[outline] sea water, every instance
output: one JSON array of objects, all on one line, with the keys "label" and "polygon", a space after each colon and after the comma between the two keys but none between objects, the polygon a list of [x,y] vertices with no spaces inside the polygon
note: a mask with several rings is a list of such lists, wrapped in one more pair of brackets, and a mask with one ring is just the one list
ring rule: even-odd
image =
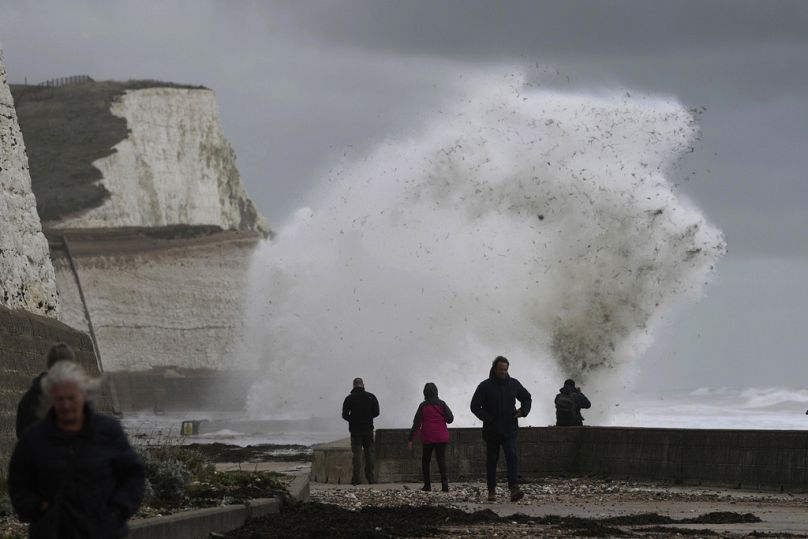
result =
[{"label": "sea water", "polygon": [[[585,425],[667,428],[777,430],[808,430],[808,390],[777,387],[761,388],[704,388],[669,390],[663,393],[630,393],[620,401],[610,404],[611,409],[603,421],[592,419],[598,415],[584,409]],[[221,413],[197,410],[156,416],[150,413],[127,414],[122,421],[130,437],[137,443],[165,444],[186,443],[220,443],[244,446],[263,444],[285,445],[294,444],[309,446],[341,439],[347,437],[347,425],[336,412],[330,417],[317,418],[316,429],[306,428],[307,422],[280,426],[270,421],[249,421],[244,413]],[[211,421],[210,425],[203,428],[201,434],[194,436],[181,436],[181,423],[186,420]],[[378,426],[392,428],[409,428],[409,422],[398,423],[383,414],[377,421]],[[523,426],[547,426],[553,422],[542,421],[532,415],[520,421]],[[605,403],[594,400],[592,411],[597,411]],[[536,399],[551,400],[554,395],[533,395]],[[465,407],[466,402],[448,402],[456,408]],[[286,449],[280,447],[278,454],[282,455]]]}]

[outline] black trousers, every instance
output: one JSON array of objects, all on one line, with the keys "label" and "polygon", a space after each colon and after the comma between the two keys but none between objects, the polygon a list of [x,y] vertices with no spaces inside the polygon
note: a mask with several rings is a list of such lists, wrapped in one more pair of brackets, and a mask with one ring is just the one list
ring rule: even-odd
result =
[{"label": "black trousers", "polygon": [[422,447],[422,471],[425,485],[431,485],[431,480],[430,467],[432,454],[434,450],[438,464],[442,484],[447,482],[445,455],[446,447],[447,443],[437,443],[435,444],[424,444]]},{"label": "black trousers", "polygon": [[516,435],[506,438],[496,438],[486,440],[486,468],[487,486],[489,491],[496,489],[497,467],[500,447],[502,447],[506,457],[508,486],[511,488],[518,485],[518,473],[517,468],[518,464],[517,441]]},{"label": "black trousers", "polygon": [[352,484],[356,485],[361,483],[361,475],[362,461],[364,456],[364,466],[365,476],[369,484],[375,481],[374,471],[375,467],[375,460],[374,437],[373,431],[369,432],[357,433],[351,433],[352,465]]}]

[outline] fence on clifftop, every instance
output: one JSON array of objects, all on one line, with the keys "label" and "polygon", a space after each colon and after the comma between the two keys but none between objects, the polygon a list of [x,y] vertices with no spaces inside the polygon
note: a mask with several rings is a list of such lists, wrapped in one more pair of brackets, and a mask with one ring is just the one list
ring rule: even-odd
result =
[{"label": "fence on clifftop", "polygon": [[54,78],[37,84],[37,86],[54,87],[58,87],[73,84],[77,84],[95,81],[87,75],[75,75],[73,76]]}]

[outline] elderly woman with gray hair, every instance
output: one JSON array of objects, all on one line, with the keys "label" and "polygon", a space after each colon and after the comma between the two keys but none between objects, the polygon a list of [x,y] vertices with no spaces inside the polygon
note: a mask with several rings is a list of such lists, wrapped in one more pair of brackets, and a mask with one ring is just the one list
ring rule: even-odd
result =
[{"label": "elderly woman with gray hair", "polygon": [[13,508],[23,522],[30,522],[29,538],[124,538],[127,533],[126,521],[135,513],[143,498],[145,477],[143,467],[117,420],[93,411],[88,402],[88,392],[98,387],[99,381],[88,376],[78,363],[60,360],[50,368],[42,381],[43,393],[50,398],[52,404],[45,418],[26,430],[15,449],[9,465],[8,488]]}]

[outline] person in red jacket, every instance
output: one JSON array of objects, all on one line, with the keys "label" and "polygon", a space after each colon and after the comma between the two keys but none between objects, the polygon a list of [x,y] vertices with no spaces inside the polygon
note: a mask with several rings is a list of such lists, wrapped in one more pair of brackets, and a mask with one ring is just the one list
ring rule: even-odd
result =
[{"label": "person in red jacket", "polygon": [[424,484],[422,490],[431,492],[431,485],[430,466],[433,449],[436,455],[440,473],[443,493],[449,491],[446,471],[445,454],[446,446],[449,440],[448,424],[452,423],[454,419],[453,415],[446,403],[438,398],[438,389],[434,383],[430,382],[425,384],[423,391],[425,400],[419,406],[414,418],[413,425],[409,434],[408,447],[411,451],[415,435],[419,430],[422,444],[422,469]]}]

